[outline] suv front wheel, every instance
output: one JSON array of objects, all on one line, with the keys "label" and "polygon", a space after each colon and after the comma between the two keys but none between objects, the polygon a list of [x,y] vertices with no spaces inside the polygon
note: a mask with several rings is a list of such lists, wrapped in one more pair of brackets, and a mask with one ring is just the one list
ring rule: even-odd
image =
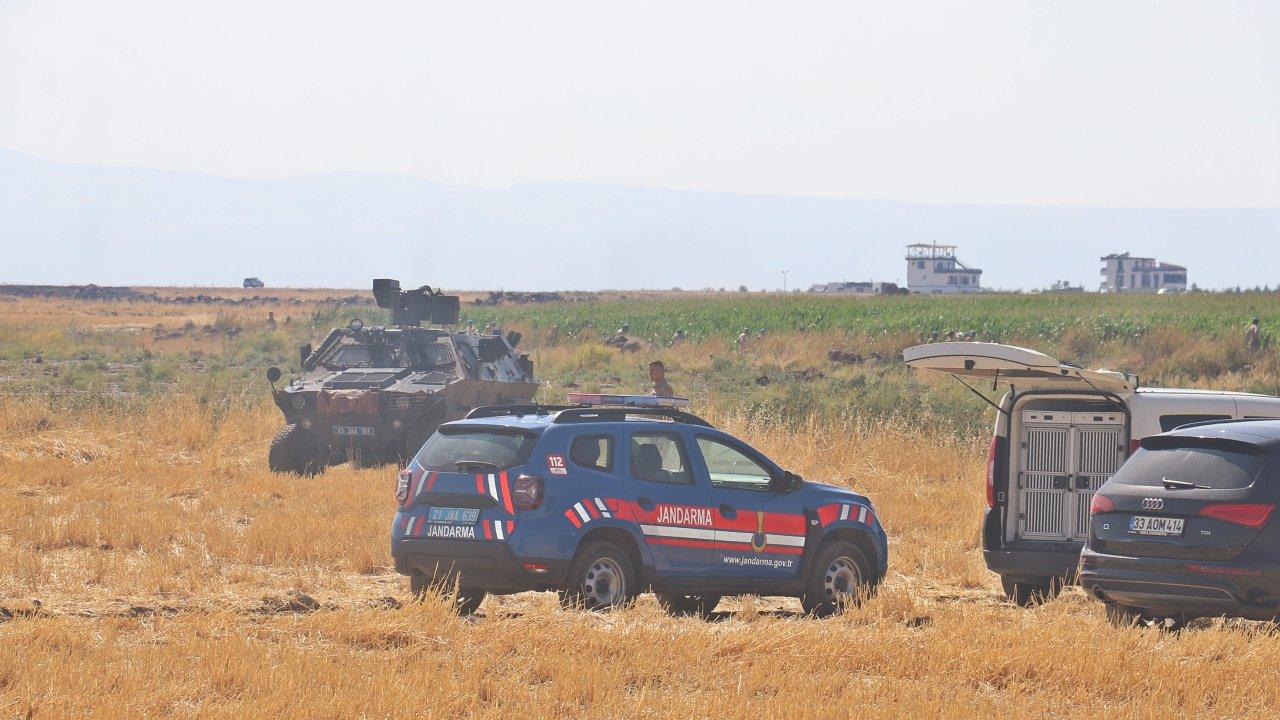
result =
[{"label": "suv front wheel", "polygon": [[816,556],[801,602],[806,613],[821,617],[842,611],[845,607],[859,603],[870,591],[872,584],[870,565],[862,551],[855,544],[842,540],[838,540],[822,545]]},{"label": "suv front wheel", "polygon": [[589,543],[580,550],[572,565],[565,586],[560,592],[561,602],[567,606],[577,606],[590,610],[609,610],[631,603],[638,591],[637,575],[629,557],[623,549],[610,542],[597,540]]}]

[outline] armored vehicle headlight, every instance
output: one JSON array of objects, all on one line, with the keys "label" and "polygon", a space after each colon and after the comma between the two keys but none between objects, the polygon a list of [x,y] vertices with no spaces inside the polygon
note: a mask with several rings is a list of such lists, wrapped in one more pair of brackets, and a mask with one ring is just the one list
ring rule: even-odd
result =
[{"label": "armored vehicle headlight", "polygon": [[363,321],[357,318],[350,321],[349,325],[349,329],[353,331],[360,331],[363,327]]},{"label": "armored vehicle headlight", "polygon": [[304,409],[307,405],[307,401],[306,396],[296,395],[291,399],[292,406],[296,409]]},{"label": "armored vehicle headlight", "polygon": [[408,409],[411,403],[410,398],[405,396],[393,397],[391,404],[395,409]]}]

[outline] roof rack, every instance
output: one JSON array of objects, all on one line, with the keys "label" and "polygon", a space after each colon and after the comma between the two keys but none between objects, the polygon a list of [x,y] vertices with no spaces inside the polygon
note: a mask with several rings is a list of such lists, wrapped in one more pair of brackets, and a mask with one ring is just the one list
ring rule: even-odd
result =
[{"label": "roof rack", "polygon": [[466,415],[466,419],[476,419],[511,416],[516,417],[528,415],[554,415],[553,423],[624,421],[628,415],[661,416],[676,422],[707,427],[714,427],[711,423],[695,415],[675,408],[647,405],[612,404],[606,405],[584,405],[515,404],[476,407]]},{"label": "roof rack", "polygon": [[711,423],[695,415],[675,408],[649,405],[611,405],[604,406],[576,406],[559,411],[552,421],[556,423],[608,421],[624,421],[627,415],[659,416],[668,418],[676,422],[713,428]]},{"label": "roof rack", "polygon": [[475,408],[464,417],[470,419],[509,416],[538,415],[547,415],[567,409],[581,407],[580,405],[556,405],[531,403],[523,404],[510,404],[483,406]]}]

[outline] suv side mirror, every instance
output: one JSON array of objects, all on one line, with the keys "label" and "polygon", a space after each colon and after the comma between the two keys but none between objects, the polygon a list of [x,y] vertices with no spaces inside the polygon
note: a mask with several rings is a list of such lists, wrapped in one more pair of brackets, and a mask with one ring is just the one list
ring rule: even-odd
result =
[{"label": "suv side mirror", "polygon": [[782,474],[773,476],[769,484],[772,491],[782,493],[790,492],[799,489],[803,482],[802,478],[798,475],[789,471],[783,471]]}]

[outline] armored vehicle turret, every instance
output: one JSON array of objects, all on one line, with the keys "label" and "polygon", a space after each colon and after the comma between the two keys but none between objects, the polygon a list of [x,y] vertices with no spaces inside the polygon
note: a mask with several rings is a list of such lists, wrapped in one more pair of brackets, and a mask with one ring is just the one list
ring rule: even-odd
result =
[{"label": "armored vehicle turret", "polygon": [[267,372],[275,403],[284,414],[286,424],[272,440],[268,459],[271,471],[316,474],[329,465],[352,459],[364,463],[401,462],[414,455],[440,423],[461,418],[478,406],[531,401],[537,388],[531,358],[515,349],[521,339],[518,332],[484,335],[452,329],[459,319],[460,299],[427,286],[403,292],[397,280],[374,279],[373,292],[378,306],[391,311],[391,324],[367,328],[360,319],[352,319],[347,327],[334,329],[314,350],[309,343],[300,347],[300,374],[278,389],[281,371],[273,366]]}]

